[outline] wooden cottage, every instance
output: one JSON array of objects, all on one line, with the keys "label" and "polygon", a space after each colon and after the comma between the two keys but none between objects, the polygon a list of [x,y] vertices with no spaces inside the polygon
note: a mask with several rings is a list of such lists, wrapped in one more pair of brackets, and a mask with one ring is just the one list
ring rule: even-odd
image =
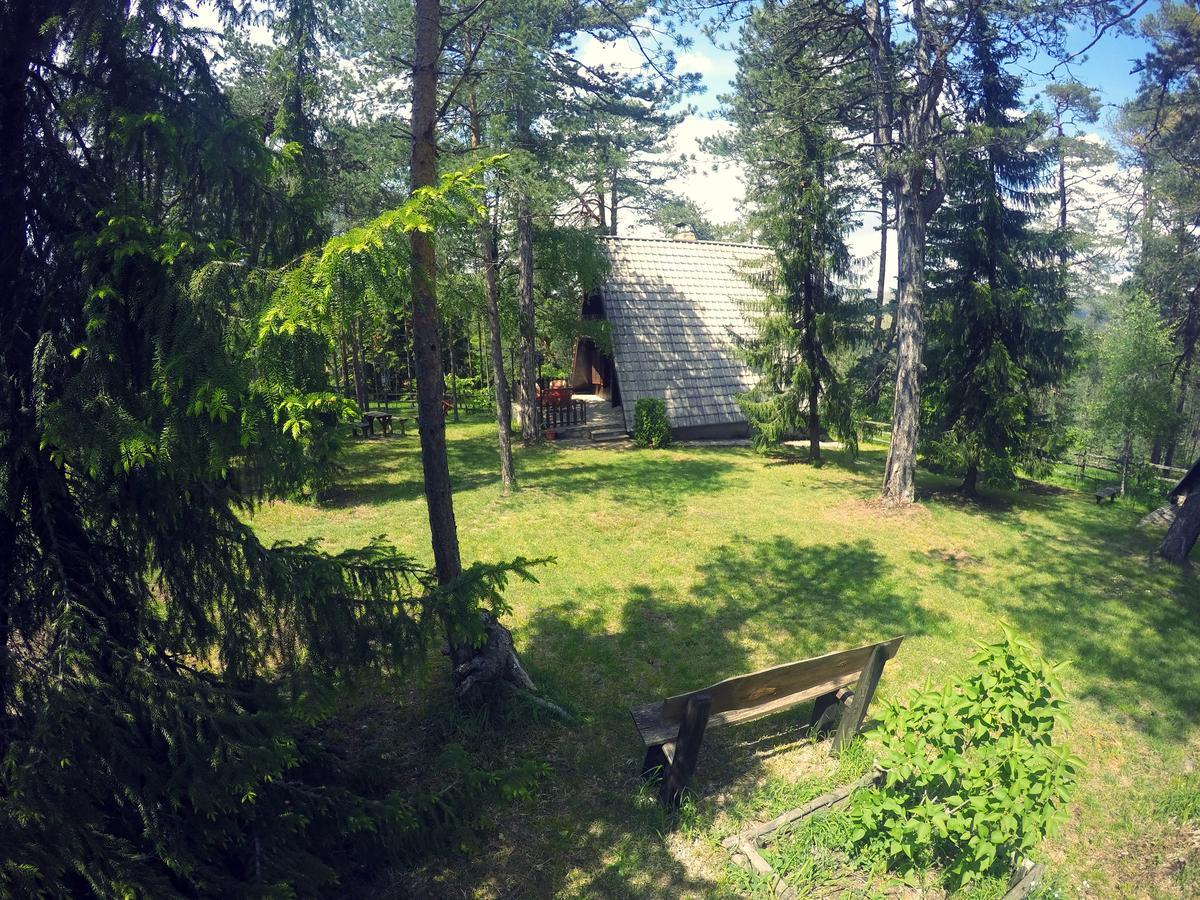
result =
[{"label": "wooden cottage", "polygon": [[753,276],[771,263],[773,252],[762,246],[696,240],[688,228],[672,239],[610,237],[602,240],[611,268],[599,290],[584,302],[584,316],[609,322],[612,341],[611,357],[588,338],[577,342],[570,385],[577,392],[598,394],[622,410],[627,432],[633,429],[636,400],[652,396],[664,400],[673,433],[682,440],[746,436],[749,427],[735,399],[757,382],[735,350],[736,336],[750,336],[750,312],[764,297]]}]

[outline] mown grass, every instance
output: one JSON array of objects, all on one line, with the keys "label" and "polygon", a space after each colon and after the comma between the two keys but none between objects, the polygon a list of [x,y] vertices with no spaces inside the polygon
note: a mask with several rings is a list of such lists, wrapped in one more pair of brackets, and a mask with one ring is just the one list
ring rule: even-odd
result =
[{"label": "mown grass", "polygon": [[[392,890],[440,896],[722,896],[751,889],[730,868],[719,840],[746,822],[775,815],[836,770],[826,751],[801,739],[803,712],[709,734],[691,800],[673,832],[636,778],[642,750],[627,713],[630,706],[771,664],[902,634],[909,636],[884,676],[879,693],[889,697],[928,678],[939,681],[964,670],[977,638],[995,636],[1001,619],[1012,624],[1050,659],[1073,661],[1065,684],[1074,701],[1075,725],[1069,744],[1087,763],[1069,826],[1043,846],[1043,857],[1064,891],[1092,896],[1180,896],[1196,865],[1177,866],[1183,824],[1161,802],[1173,777],[1196,758],[1200,740],[1200,577],[1153,561],[1154,535],[1135,528],[1145,508],[1125,501],[1099,507],[1087,494],[1059,485],[1032,485],[1018,492],[989,491],[977,502],[960,498],[950,481],[922,473],[920,506],[900,514],[875,506],[883,452],[874,447],[854,461],[834,453],[822,468],[765,459],[741,447],[685,447],[662,451],[538,448],[518,454],[519,493],[506,499],[499,492],[493,426],[479,419],[449,429],[458,524],[464,560],[554,556],[534,584],[512,584],[510,624],[526,665],[543,692],[578,717],[573,727],[536,713],[508,715],[499,732],[470,725],[469,736],[511,755],[548,760],[552,772],[533,801],[503,811],[483,850],[454,860],[436,860]],[[326,507],[273,503],[256,514],[254,525],[268,540],[319,538],[329,550],[358,545],[379,534],[421,559],[431,558],[416,443],[413,436],[352,445],[342,487]],[[465,730],[446,708],[440,657],[417,692],[443,731]]]}]

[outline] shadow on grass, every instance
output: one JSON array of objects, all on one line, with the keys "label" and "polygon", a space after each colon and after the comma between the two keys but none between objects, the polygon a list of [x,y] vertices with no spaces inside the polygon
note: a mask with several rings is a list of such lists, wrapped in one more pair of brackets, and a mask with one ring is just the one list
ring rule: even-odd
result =
[{"label": "shadow on grass", "polygon": [[729,477],[734,471],[734,464],[715,455],[661,451],[603,451],[604,459],[581,462],[577,451],[561,451],[551,448],[540,448],[523,455],[518,479],[521,486],[542,490],[557,496],[580,494],[603,497],[606,503],[643,508],[672,508],[693,495],[731,488]]},{"label": "shadow on grass", "polygon": [[[1153,739],[1172,742],[1185,740],[1190,727],[1200,722],[1200,669],[1183,661],[1200,658],[1200,579],[1195,571],[1181,571],[1156,559],[1153,552],[1160,535],[1136,527],[1144,510],[1138,503],[1098,506],[1089,491],[1048,484],[1031,491],[1024,482],[1018,490],[985,489],[974,499],[946,490],[941,477],[925,476],[920,498],[930,506],[940,506],[991,519],[1013,531],[1020,539],[979,559],[954,550],[911,553],[912,561],[925,564],[926,577],[952,589],[980,595],[996,615],[1039,644],[1048,660],[1071,660],[1076,695],[1096,701],[1117,723],[1128,722]],[[995,564],[1012,573],[993,601],[983,574]]]},{"label": "shadow on grass", "polygon": [[[607,502],[643,508],[667,508],[694,494],[730,488],[728,476],[736,467],[727,459],[728,449],[722,454],[675,453],[670,451],[602,451],[602,459],[549,446],[518,450],[516,459],[518,487],[539,490],[563,497],[573,494],[602,495]],[[424,493],[418,439],[412,433],[406,437],[379,438],[353,442],[342,458],[345,471],[323,505],[332,509],[418,500]],[[499,466],[494,430],[462,430],[453,426],[448,429],[448,453],[452,487],[456,495],[485,487],[500,491]]]},{"label": "shadow on grass", "polygon": [[1008,590],[1015,598],[1004,603],[1003,616],[1023,632],[1037,638],[1049,658],[1070,660],[1083,695],[1103,705],[1117,721],[1128,720],[1150,737],[1168,741],[1186,740],[1188,727],[1200,723],[1200,670],[1193,663],[1200,655],[1200,579],[1195,571],[1181,571],[1153,556],[1158,535],[1136,528],[1139,510],[1101,508],[1081,502],[1078,510],[1064,503],[1042,510],[1054,530],[1025,525],[1023,543],[999,557],[1020,572]]},{"label": "shadow on grass", "polygon": [[[717,548],[686,591],[672,585],[636,585],[615,603],[584,605],[571,601],[541,608],[521,628],[524,658],[535,680],[551,697],[570,706],[581,721],[579,727],[563,729],[550,753],[556,764],[535,808],[526,809],[493,843],[490,860],[479,860],[458,876],[472,881],[471,867],[512,885],[513,896],[674,897],[690,893],[713,894],[712,867],[687,865],[661,837],[669,824],[638,780],[642,748],[627,712],[632,705],[696,688],[764,666],[904,634],[925,633],[936,624],[895,582],[888,564],[866,541],[806,546],[777,535],[762,541],[735,539]],[[706,739],[694,787],[698,799],[691,822],[710,822],[719,809],[715,795],[732,787],[741,790],[758,776],[764,761],[798,739],[809,710],[806,706],[738,728],[714,729]]]}]

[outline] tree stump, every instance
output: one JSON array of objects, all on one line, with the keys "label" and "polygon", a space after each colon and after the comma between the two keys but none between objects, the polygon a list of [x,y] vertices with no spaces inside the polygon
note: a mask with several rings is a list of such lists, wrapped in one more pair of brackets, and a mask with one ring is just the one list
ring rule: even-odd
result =
[{"label": "tree stump", "polygon": [[452,648],[449,652],[453,665],[452,681],[457,699],[464,704],[473,705],[492,702],[501,689],[515,688],[529,692],[536,690],[534,684],[522,666],[516,652],[511,632],[489,613],[481,613],[485,638],[483,645],[477,648],[467,645]]}]

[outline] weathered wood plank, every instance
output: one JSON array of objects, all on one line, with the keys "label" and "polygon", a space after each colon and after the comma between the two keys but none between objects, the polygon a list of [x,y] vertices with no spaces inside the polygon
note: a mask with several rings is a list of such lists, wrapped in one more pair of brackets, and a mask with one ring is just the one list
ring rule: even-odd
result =
[{"label": "weathered wood plank", "polygon": [[669,766],[660,791],[660,800],[664,806],[674,809],[680,805],[682,796],[694,773],[710,713],[711,697],[701,694],[689,698],[684,718],[679,730],[673,758]]},{"label": "weathered wood plank", "polygon": [[701,694],[709,696],[713,702],[709,728],[750,721],[853,684],[877,647],[881,648],[884,660],[894,658],[903,639],[902,636],[884,642],[772,667],[745,675],[730,678],[704,689],[675,696],[664,701],[635,708],[631,712],[644,744],[651,745],[671,740],[676,734],[689,698]]}]

